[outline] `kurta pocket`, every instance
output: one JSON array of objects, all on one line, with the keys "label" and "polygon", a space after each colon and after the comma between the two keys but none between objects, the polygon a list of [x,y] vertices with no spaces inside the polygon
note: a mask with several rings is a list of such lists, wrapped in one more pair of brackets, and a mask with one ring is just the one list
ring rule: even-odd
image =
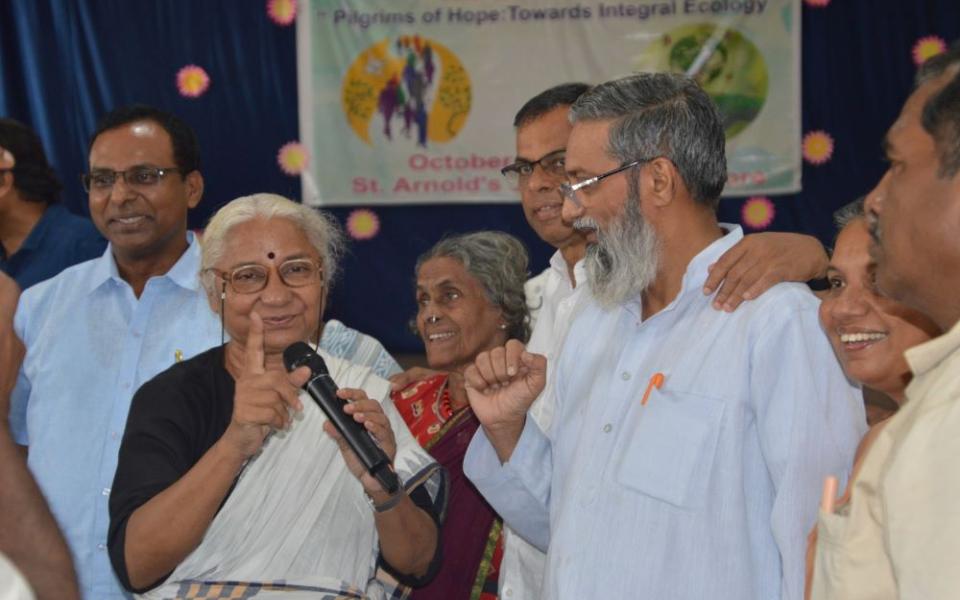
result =
[{"label": "kurta pocket", "polygon": [[653,388],[646,404],[641,406],[639,397],[625,420],[615,452],[615,477],[619,483],[631,489],[681,508],[694,509],[702,507],[714,460],[725,403],[718,399],[689,393],[660,390]]}]

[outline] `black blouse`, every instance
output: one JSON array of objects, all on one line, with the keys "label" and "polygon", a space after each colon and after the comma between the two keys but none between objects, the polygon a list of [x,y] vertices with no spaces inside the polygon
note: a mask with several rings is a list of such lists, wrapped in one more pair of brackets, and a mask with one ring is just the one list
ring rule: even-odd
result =
[{"label": "black blouse", "polygon": [[[127,521],[134,511],[184,476],[226,431],[232,417],[235,381],[226,369],[224,346],[218,346],[185,361],[176,364],[144,384],[133,397],[121,446],[109,503],[110,519],[108,546],[111,562],[120,581],[126,589],[137,592],[149,590],[163,582],[169,573],[146,588],[136,589],[131,586],[126,568],[124,552]],[[439,568],[441,552],[439,543],[427,574],[421,578],[414,578],[397,572],[380,557],[380,564],[401,582],[411,586],[427,584]],[[439,527],[439,516],[427,492],[420,485],[409,493],[416,505],[427,512]],[[232,491],[232,487],[221,503],[221,507]]]}]

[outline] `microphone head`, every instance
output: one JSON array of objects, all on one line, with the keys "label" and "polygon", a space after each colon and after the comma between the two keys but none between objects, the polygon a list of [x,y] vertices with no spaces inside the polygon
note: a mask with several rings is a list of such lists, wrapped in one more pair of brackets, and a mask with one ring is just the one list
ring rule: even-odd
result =
[{"label": "microphone head", "polygon": [[309,367],[313,376],[329,373],[327,367],[321,356],[316,352],[306,343],[301,341],[293,343],[284,350],[283,355],[284,364],[288,371],[292,371],[300,367],[305,366]]}]

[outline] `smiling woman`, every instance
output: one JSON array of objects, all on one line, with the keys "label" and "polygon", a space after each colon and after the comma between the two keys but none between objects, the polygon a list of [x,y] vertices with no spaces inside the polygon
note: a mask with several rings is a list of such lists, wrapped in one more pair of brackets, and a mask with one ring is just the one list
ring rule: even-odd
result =
[{"label": "smiling woman", "polygon": [[389,385],[369,369],[320,352],[347,403],[343,410],[366,428],[390,458],[405,487],[391,495],[371,477],[314,403],[299,389],[311,375],[306,367],[287,373],[282,360],[283,350],[292,343],[316,340],[328,287],[336,272],[342,236],[332,219],[321,212],[276,195],[260,194],[234,200],[218,211],[205,231],[201,276],[213,311],[220,313],[230,341],[172,367],[145,384],[133,398],[110,500],[109,556],[123,585],[145,597],[374,598],[403,596],[399,583],[416,586],[428,581],[438,564],[437,526],[444,499],[442,472],[415,442],[388,397]]},{"label": "smiling woman", "polygon": [[527,253],[521,241],[505,233],[485,231],[443,239],[419,258],[416,267],[416,292],[418,305],[416,328],[424,343],[429,366],[436,371],[393,393],[394,403],[417,440],[450,473],[449,509],[442,532],[444,563],[432,584],[414,592],[414,600],[453,598],[488,599],[497,597],[498,568],[502,554],[501,520],[463,475],[462,462],[468,444],[479,424],[468,405],[462,373],[480,353],[502,345],[510,338],[526,341],[529,336],[529,317],[524,290],[528,260]]},{"label": "smiling woman", "polygon": [[922,343],[939,334],[937,327],[929,318],[906,306],[881,295],[875,287],[874,264],[869,254],[870,236],[861,200],[847,207],[838,214],[839,231],[827,273],[829,289],[820,306],[820,319],[846,375],[864,386],[887,395],[898,404],[904,402],[906,386],[910,378],[910,369],[904,357],[904,351]]},{"label": "smiling woman", "polygon": [[[875,275],[876,264],[871,256],[872,240],[867,220],[864,214],[864,200],[860,199],[843,208],[835,215],[839,231],[827,271],[829,289],[821,303],[819,312],[820,320],[846,376],[863,385],[868,423],[871,427],[860,443],[855,456],[853,470],[846,489],[834,507],[848,515],[851,509],[851,493],[862,494],[857,482],[868,453],[896,412],[906,400],[906,388],[912,377],[912,373],[904,355],[905,351],[940,335],[940,330],[931,319],[915,310],[888,298],[877,290]],[[806,598],[810,597],[820,529],[818,524],[809,535],[806,562]],[[823,495],[833,501],[836,489],[832,488]],[[884,395],[892,401],[893,406],[883,400]],[[835,536],[828,531],[827,541]]]}]

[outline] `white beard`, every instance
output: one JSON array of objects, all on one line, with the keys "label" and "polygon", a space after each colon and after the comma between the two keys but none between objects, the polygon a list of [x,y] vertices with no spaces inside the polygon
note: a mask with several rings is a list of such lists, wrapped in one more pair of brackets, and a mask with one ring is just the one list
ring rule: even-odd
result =
[{"label": "white beard", "polygon": [[659,269],[660,244],[653,227],[640,213],[638,197],[628,197],[623,214],[608,227],[609,231],[601,230],[595,220],[585,217],[577,220],[573,225],[579,230],[597,230],[597,243],[588,245],[585,260],[585,266],[591,293],[601,306],[608,309],[624,304],[629,300],[638,297],[653,281]]}]

